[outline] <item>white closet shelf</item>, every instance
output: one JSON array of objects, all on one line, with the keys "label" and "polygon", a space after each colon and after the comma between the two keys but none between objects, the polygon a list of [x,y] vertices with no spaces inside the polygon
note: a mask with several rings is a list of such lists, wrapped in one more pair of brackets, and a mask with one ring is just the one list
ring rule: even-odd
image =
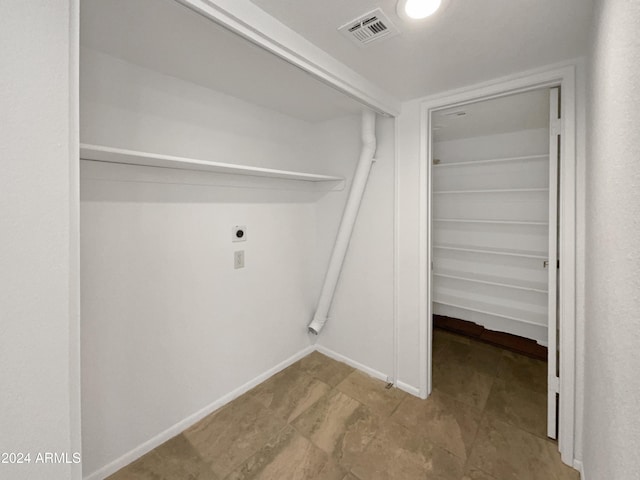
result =
[{"label": "white closet shelf", "polygon": [[541,282],[534,282],[523,280],[497,276],[481,274],[475,272],[447,270],[434,271],[433,275],[438,277],[476,283],[521,290],[547,294],[548,292],[545,284]]},{"label": "white closet shelf", "polygon": [[516,193],[539,192],[547,192],[550,190],[547,188],[515,188],[513,189],[489,189],[467,190],[450,190],[434,191],[433,194],[482,194],[505,193]]},{"label": "white closet shelf", "polygon": [[548,154],[543,154],[541,155],[536,155],[513,157],[499,158],[480,160],[472,161],[454,162],[434,164],[433,167],[436,168],[440,168],[458,166],[469,166],[489,164],[495,163],[512,162],[525,161],[541,159],[548,159]]},{"label": "white closet shelf", "polygon": [[344,177],[331,176],[302,172],[272,169],[252,166],[224,163],[173,156],[87,144],[80,144],[80,159],[87,160],[120,164],[156,167],[175,169],[205,171],[238,175],[266,177],[313,182],[334,182],[343,181]]},{"label": "white closet shelf", "polygon": [[443,294],[439,295],[434,292],[434,303],[462,309],[488,315],[495,316],[512,320],[533,325],[543,326],[547,326],[547,315],[533,311],[525,310],[498,304],[479,301],[474,299],[464,298]]},{"label": "white closet shelf", "polygon": [[513,249],[501,249],[481,247],[461,245],[443,244],[434,245],[435,249],[476,253],[484,254],[510,256],[547,260],[549,255],[543,252],[530,251]]},{"label": "white closet shelf", "polygon": [[505,220],[476,219],[462,219],[440,218],[435,218],[434,221],[436,222],[463,223],[486,224],[493,224],[516,225],[546,226],[548,226],[548,222],[525,221]]}]

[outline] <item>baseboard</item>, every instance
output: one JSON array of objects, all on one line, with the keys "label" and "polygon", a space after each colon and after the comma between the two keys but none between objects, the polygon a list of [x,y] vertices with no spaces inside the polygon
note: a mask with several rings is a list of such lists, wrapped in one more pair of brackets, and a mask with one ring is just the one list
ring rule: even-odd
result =
[{"label": "baseboard", "polygon": [[524,355],[537,359],[546,361],[548,356],[548,348],[535,340],[503,331],[496,331],[489,329],[484,326],[474,322],[458,318],[434,314],[433,317],[433,327],[445,330],[474,339],[478,341],[487,343]]},{"label": "baseboard", "polygon": [[202,419],[282,370],[314,351],[315,347],[310,345],[236,389],[218,399],[204,408],[182,420],[124,455],[96,471],[84,477],[83,480],[102,480],[116,472],[190,427]]},{"label": "baseboard", "polygon": [[390,378],[387,374],[380,372],[354,360],[316,343],[315,349],[319,352],[329,357],[346,364],[369,375],[369,376],[388,382]]},{"label": "baseboard", "polygon": [[574,459],[573,466],[580,474],[580,479],[582,480],[586,480],[586,477],[584,471],[584,466],[581,460]]},{"label": "baseboard", "polygon": [[396,387],[401,390],[410,394],[417,397],[421,398],[420,391],[420,389],[418,388],[403,382],[399,381],[396,382]]},{"label": "baseboard", "polygon": [[542,345],[547,344],[548,328],[546,325],[535,324],[527,322],[504,318],[493,315],[477,312],[456,307],[434,303],[433,314],[449,317],[466,320],[480,325],[489,330],[507,333],[522,337],[531,339]]},{"label": "baseboard", "polygon": [[[321,345],[316,344],[315,349],[319,352],[329,357],[353,367],[373,377],[386,382],[390,382],[390,376],[384,373],[371,368],[346,356],[338,353]],[[400,381],[395,381],[395,387],[416,397],[420,397],[420,389]]]}]

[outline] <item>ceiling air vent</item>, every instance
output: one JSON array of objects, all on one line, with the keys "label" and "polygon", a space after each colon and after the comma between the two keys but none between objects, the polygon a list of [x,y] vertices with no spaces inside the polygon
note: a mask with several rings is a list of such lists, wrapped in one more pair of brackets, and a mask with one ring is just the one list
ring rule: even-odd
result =
[{"label": "ceiling air vent", "polygon": [[398,30],[380,8],[378,8],[349,22],[338,29],[342,34],[360,46],[364,46],[380,40],[384,38],[389,38],[398,34]]}]

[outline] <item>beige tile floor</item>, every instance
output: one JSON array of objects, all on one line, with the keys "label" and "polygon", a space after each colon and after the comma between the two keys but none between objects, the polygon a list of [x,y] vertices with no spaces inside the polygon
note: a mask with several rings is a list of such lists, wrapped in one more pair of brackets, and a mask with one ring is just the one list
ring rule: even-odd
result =
[{"label": "beige tile floor", "polygon": [[112,476],[110,480],[238,480],[242,479],[295,480],[577,480],[579,474],[561,463],[555,443],[545,438],[546,364],[461,337],[437,331],[434,335],[434,391],[428,400],[421,400],[395,389],[386,389],[383,383],[316,352],[281,372]]}]

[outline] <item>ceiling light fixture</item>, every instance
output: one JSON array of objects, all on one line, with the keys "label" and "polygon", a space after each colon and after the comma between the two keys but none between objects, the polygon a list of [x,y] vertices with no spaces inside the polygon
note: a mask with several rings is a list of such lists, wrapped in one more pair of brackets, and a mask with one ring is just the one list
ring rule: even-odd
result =
[{"label": "ceiling light fixture", "polygon": [[397,6],[397,11],[400,17],[402,18],[414,20],[423,19],[435,13],[440,7],[442,3],[442,0],[399,0]]}]

